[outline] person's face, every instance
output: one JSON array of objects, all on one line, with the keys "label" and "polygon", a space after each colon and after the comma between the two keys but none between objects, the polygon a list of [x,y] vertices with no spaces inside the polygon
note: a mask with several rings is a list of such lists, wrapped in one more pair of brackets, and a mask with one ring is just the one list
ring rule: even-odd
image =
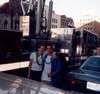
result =
[{"label": "person's face", "polygon": [[40,46],[40,48],[38,48],[38,52],[41,54],[43,54],[45,50],[45,46]]},{"label": "person's face", "polygon": [[53,52],[53,50],[51,46],[47,46],[47,52],[48,54],[52,54]]}]

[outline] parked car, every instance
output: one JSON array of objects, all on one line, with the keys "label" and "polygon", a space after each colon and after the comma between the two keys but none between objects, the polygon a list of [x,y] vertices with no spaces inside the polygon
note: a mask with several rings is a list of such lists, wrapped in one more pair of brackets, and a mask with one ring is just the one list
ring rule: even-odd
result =
[{"label": "parked car", "polygon": [[73,89],[84,91],[88,92],[92,92],[89,94],[98,94],[96,93],[100,94],[100,56],[92,56],[88,58],[80,67],[80,68],[74,70],[69,72],[66,77],[67,77],[67,81],[70,88]]}]

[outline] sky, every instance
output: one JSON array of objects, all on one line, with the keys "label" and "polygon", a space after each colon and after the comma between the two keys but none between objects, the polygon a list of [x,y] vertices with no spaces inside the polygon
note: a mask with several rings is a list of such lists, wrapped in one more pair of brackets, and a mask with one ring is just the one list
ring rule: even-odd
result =
[{"label": "sky", "polygon": [[[54,9],[56,13],[62,15],[60,14],[65,14],[66,16],[71,17],[74,19],[78,17],[79,16],[87,14],[96,15],[94,16],[99,16],[100,18],[100,0],[53,0],[54,3],[53,6],[54,4],[53,9]],[[9,0],[0,0],[0,4],[2,4],[7,1]],[[50,0],[46,0],[46,5],[48,5]]]},{"label": "sky", "polygon": [[[65,15],[73,18],[77,18],[77,17],[82,15],[89,14],[93,15],[98,16],[100,17],[100,0],[53,0],[54,3],[53,6],[54,4],[53,9],[54,9],[56,13],[61,14],[67,14]],[[50,0],[46,0],[46,4],[48,5]]]}]

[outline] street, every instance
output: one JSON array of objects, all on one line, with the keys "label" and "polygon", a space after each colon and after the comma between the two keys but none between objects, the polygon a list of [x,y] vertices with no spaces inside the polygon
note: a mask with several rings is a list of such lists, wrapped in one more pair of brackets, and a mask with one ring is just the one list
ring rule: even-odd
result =
[{"label": "street", "polygon": [[81,93],[73,91],[66,91],[55,88],[50,86],[43,83],[41,83],[27,79],[16,76],[11,75],[3,73],[1,73],[0,76],[0,84],[3,84],[1,85],[0,86],[0,94],[84,94],[86,93]]}]

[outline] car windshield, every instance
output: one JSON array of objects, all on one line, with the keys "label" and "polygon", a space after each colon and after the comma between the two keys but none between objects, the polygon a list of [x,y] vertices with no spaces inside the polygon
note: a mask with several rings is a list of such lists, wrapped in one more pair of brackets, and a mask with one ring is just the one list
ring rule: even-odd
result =
[{"label": "car windshield", "polygon": [[95,71],[96,72],[100,72],[100,57],[92,57],[90,58],[85,62],[81,68],[85,70]]}]

